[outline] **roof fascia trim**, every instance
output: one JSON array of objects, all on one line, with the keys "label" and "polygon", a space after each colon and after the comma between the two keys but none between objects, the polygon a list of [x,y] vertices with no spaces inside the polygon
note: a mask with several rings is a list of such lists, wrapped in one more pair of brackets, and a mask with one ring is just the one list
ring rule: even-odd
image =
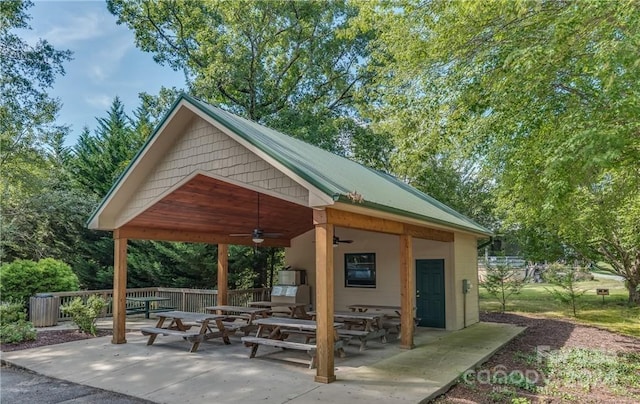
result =
[{"label": "roof fascia trim", "polygon": [[[440,228],[452,231],[463,231],[477,236],[480,235],[485,237],[494,235],[494,233],[487,229],[483,231],[469,227],[454,224],[450,222],[432,218],[427,216],[409,212],[399,209],[366,201],[358,204],[359,207],[375,211],[384,212],[395,216],[399,218],[412,219],[416,220],[425,225],[436,225]],[[340,206],[353,205],[352,201],[345,197],[341,196],[334,207],[336,209],[340,209]]]}]

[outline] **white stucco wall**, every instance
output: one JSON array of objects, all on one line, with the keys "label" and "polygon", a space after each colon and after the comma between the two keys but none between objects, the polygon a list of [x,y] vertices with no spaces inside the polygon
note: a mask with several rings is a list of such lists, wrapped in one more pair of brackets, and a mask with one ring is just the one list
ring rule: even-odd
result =
[{"label": "white stucco wall", "polygon": [[[342,239],[351,239],[355,242],[351,244],[341,244],[334,249],[334,266],[335,310],[346,310],[349,305],[354,304],[374,303],[384,305],[400,305],[399,246],[399,237],[394,235],[361,231],[352,229],[336,228],[335,233]],[[413,248],[414,260],[423,259],[445,259],[446,329],[459,329],[463,327],[463,312],[462,279],[471,279],[474,286],[467,298],[467,326],[478,321],[476,247],[475,237],[456,233],[454,243],[447,243],[414,238]],[[376,253],[376,288],[348,288],[344,286],[344,253]],[[285,258],[287,265],[306,270],[309,284],[312,288],[312,304],[315,304],[315,254],[314,231],[312,230],[292,240],[291,247],[285,250]]]},{"label": "white stucco wall", "polygon": [[464,327],[465,316],[463,311],[464,305],[464,295],[462,291],[462,283],[464,278],[470,280],[472,287],[466,297],[466,325],[468,326],[479,321],[478,280],[477,255],[477,245],[476,238],[470,235],[462,234],[456,234],[455,240],[453,246],[455,271],[454,275],[455,291],[455,323],[447,327],[453,329],[460,329]]}]

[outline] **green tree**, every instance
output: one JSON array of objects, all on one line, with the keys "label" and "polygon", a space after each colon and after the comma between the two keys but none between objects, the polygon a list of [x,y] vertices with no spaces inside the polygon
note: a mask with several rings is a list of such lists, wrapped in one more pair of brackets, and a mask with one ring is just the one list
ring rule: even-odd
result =
[{"label": "green tree", "polygon": [[97,118],[98,126],[93,136],[86,127],[79,138],[78,142],[74,148],[75,157],[72,163],[72,170],[75,178],[79,183],[80,187],[100,197],[105,196],[112,185],[124,171],[126,167],[149,135],[151,123],[144,111],[138,110],[141,119],[135,123],[142,132],[136,132],[132,125],[132,120],[124,113],[124,106],[117,96],[113,101],[106,117]]},{"label": "green tree", "polygon": [[349,38],[341,34],[359,10],[347,1],[268,1],[162,2],[109,0],[109,11],[118,17],[118,23],[125,24],[134,31],[138,48],[153,53],[156,61],[184,71],[191,84],[191,92],[196,96],[243,116],[293,135],[330,150],[346,153],[359,126],[353,103],[354,92],[368,81],[370,76],[362,66],[367,57],[368,32]]},{"label": "green tree", "polygon": [[508,265],[499,264],[491,265],[485,262],[486,274],[484,278],[480,283],[480,286],[484,288],[490,296],[498,300],[501,306],[501,312],[505,312],[506,308],[506,303],[513,294],[518,294],[524,286],[524,283],[522,279],[518,279],[518,271]]},{"label": "green tree", "polygon": [[71,52],[55,50],[47,41],[41,39],[34,45],[29,44],[14,32],[18,29],[29,29],[27,9],[33,5],[28,1],[4,1],[0,10],[0,57],[3,61],[0,65],[0,169],[5,180],[11,178],[11,186],[3,180],[3,191],[5,197],[21,192],[32,192],[40,186],[34,179],[43,175],[46,170],[40,162],[42,149],[51,134],[62,129],[54,125],[55,117],[60,107],[58,100],[51,98],[46,91],[52,86],[57,75],[64,75],[63,63],[70,59]]},{"label": "green tree", "polygon": [[[133,111],[133,119],[124,114],[124,105],[116,97],[105,117],[97,118],[98,126],[92,135],[87,127],[80,138],[69,161],[77,187],[88,196],[94,207],[121,174],[151,133],[153,128],[166,111],[168,96],[173,91],[165,89],[158,97],[141,94],[141,104]],[[212,288],[215,284],[216,248],[210,245],[132,240],[129,245],[128,262],[128,287],[143,287],[156,286]],[[72,261],[75,270],[83,285],[90,289],[111,288],[113,280],[113,241],[109,233],[87,230],[82,241],[73,245],[77,255],[85,258]],[[91,211],[81,210],[83,217],[74,222],[83,224]]]},{"label": "green tree", "polygon": [[7,262],[20,258],[37,260],[46,257],[63,258],[67,260],[78,238],[80,225],[73,216],[84,210],[78,208],[87,200],[69,191],[68,174],[63,168],[70,154],[63,144],[68,128],[53,123],[60,106],[59,101],[49,96],[48,91],[52,86],[56,77],[64,74],[63,64],[70,59],[70,51],[58,51],[45,40],[41,39],[30,45],[17,34],[16,29],[30,29],[27,11],[33,4],[28,1],[3,1],[0,10],[0,56],[3,61],[0,65],[0,210],[0,260]]},{"label": "green tree", "polygon": [[582,256],[600,259],[612,264],[613,271],[626,279],[631,303],[640,303],[636,288],[640,281],[640,198],[640,139],[638,132],[637,110],[640,94],[640,71],[635,57],[640,36],[640,4],[632,2],[570,1],[502,1],[472,2],[436,0],[367,3],[367,13],[361,13],[361,24],[372,24],[384,31],[374,49],[380,70],[376,89],[385,88],[389,92],[371,91],[367,95],[383,94],[378,100],[385,124],[414,125],[429,129],[416,144],[439,144],[449,150],[458,150],[482,168],[496,184],[496,202],[508,228],[529,228],[554,235]]},{"label": "green tree", "polygon": [[554,298],[567,305],[572,309],[573,316],[577,318],[578,300],[588,291],[585,289],[581,289],[578,284],[579,280],[577,271],[570,267],[557,265],[549,267],[543,277],[556,288],[552,289],[546,289]]},{"label": "green tree", "polygon": [[145,92],[139,93],[138,97],[139,97],[141,104],[139,108],[144,109],[149,116],[153,124],[152,126],[159,124],[175,101],[182,92],[175,87],[169,88],[163,86],[156,96]]}]

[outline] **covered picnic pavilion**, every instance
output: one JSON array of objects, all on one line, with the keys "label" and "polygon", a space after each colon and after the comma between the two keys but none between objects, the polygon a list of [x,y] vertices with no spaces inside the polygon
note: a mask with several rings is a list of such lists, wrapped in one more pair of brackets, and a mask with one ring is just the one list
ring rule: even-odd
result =
[{"label": "covered picnic pavilion", "polygon": [[[138,239],[218,244],[218,304],[227,304],[228,245],[252,245],[285,247],[286,263],[310,270],[317,324],[317,364],[315,381],[329,383],[335,380],[333,323],[336,295],[343,304],[353,295],[361,300],[353,303],[382,302],[398,303],[400,307],[400,347],[408,349],[414,348],[414,321],[417,306],[424,303],[442,312],[441,328],[456,330],[479,321],[477,297],[477,239],[489,237],[490,231],[450,208],[389,175],[371,169],[183,94],[176,101],[165,117],[89,219],[89,228],[112,231],[114,239],[113,344],[126,343],[127,239]],[[342,251],[334,247],[336,229],[360,240],[347,247],[354,251],[375,253],[384,264],[379,270],[380,283],[365,290],[346,289]],[[441,261],[441,277],[420,277],[423,283],[416,285],[416,269],[421,260]],[[441,285],[431,300],[427,291],[432,283]]]}]

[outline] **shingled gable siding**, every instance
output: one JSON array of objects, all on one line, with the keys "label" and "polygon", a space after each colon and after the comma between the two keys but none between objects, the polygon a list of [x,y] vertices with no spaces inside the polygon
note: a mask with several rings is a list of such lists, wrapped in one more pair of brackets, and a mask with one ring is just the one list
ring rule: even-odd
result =
[{"label": "shingled gable siding", "polygon": [[269,190],[299,201],[304,205],[308,205],[308,191],[296,183],[243,146],[201,118],[196,117],[177,141],[172,149],[156,167],[139,189],[123,211],[121,217],[128,220],[145,208],[167,190],[198,169],[223,177]]}]

